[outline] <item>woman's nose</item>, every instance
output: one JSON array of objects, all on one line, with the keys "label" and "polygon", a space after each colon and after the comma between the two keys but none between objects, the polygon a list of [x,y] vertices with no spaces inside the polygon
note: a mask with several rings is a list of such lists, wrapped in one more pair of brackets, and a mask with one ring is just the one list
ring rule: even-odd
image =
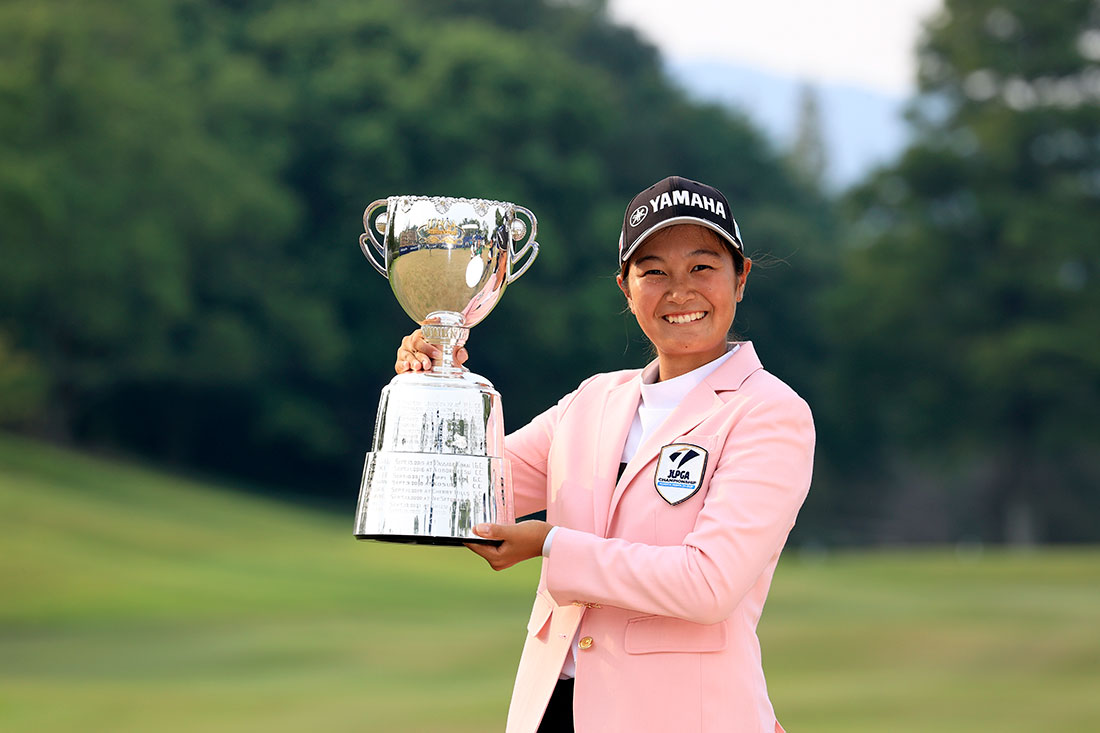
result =
[{"label": "woman's nose", "polygon": [[667,288],[666,298],[673,302],[680,303],[685,302],[693,296],[694,292],[690,284],[684,278],[670,278],[668,290]]}]

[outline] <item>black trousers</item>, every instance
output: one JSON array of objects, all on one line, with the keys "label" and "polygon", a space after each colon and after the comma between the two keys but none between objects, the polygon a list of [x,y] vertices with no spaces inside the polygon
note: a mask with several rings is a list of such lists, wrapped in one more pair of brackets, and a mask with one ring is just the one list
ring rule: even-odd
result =
[{"label": "black trousers", "polygon": [[573,708],[574,680],[570,678],[558,681],[539,726],[538,733],[574,733]]}]

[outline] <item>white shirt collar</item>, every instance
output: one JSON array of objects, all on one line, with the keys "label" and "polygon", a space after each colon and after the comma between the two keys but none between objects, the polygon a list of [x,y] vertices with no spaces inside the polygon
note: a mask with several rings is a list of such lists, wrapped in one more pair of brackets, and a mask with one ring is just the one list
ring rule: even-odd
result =
[{"label": "white shirt collar", "polygon": [[737,343],[730,343],[727,352],[721,356],[689,372],[671,379],[655,383],[658,371],[658,364],[655,360],[643,370],[641,376],[641,404],[648,408],[671,409],[680,403],[687,394],[729,359],[741,346]]}]

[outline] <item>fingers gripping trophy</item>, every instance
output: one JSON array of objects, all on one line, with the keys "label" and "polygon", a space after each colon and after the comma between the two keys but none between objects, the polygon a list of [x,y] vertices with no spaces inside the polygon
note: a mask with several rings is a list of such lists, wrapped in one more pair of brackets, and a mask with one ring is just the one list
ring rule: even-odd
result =
[{"label": "fingers gripping trophy", "polygon": [[404,311],[421,326],[423,337],[442,351],[430,372],[398,374],[381,393],[371,451],[366,456],[355,524],[355,536],[360,539],[426,544],[498,543],[475,535],[472,528],[479,523],[507,524],[515,522],[509,462],[504,457],[504,431],[500,396],[489,381],[454,363],[454,355],[467,339],[470,328],[483,320],[498,302],[507,285],[522,276],[538,255],[537,222],[530,210],[511,203],[479,199],[412,196],[395,196],[375,201],[366,208],[360,246],[367,259],[386,278]]}]

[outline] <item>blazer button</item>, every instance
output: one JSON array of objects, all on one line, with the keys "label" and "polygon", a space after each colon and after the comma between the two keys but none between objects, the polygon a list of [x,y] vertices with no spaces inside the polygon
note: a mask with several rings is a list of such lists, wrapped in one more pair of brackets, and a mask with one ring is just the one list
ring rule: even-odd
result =
[{"label": "blazer button", "polygon": [[592,647],[594,642],[593,638],[590,636],[585,636],[578,641],[578,646],[580,650],[586,650]]}]

